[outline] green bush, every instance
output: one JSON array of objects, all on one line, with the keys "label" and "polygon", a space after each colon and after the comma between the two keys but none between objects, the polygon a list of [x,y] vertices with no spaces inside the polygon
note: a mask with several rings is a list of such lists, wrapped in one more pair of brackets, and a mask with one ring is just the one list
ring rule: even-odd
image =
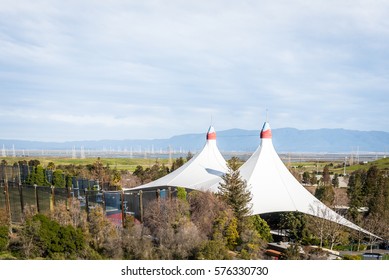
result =
[{"label": "green bush", "polygon": [[223,241],[219,240],[208,240],[203,243],[196,255],[196,259],[205,260],[226,260],[230,259],[230,257],[228,253],[228,250]]},{"label": "green bush", "polygon": [[9,239],[9,233],[8,235],[9,230],[7,226],[0,226],[0,252],[6,250],[8,245]]},{"label": "green bush", "polygon": [[0,253],[0,260],[17,260],[17,258],[10,253],[8,252],[3,252],[5,253]]},{"label": "green bush", "polygon": [[[358,251],[358,245],[356,244],[352,244],[354,245],[338,245],[334,246],[334,250],[341,251]],[[367,246],[362,244],[359,247],[359,251],[363,251],[367,249]]]},{"label": "green bush", "polygon": [[186,201],[187,199],[187,193],[184,187],[177,187],[177,198],[181,200]]},{"label": "green bush", "polygon": [[42,256],[36,256],[52,259],[74,259],[78,258],[78,254],[85,248],[85,240],[82,231],[71,226],[62,226],[58,223],[39,213],[26,223],[29,224],[39,224],[38,230],[30,233],[34,236],[35,244],[40,250]]},{"label": "green bush", "polygon": [[345,260],[362,260],[362,255],[344,255],[343,258]]},{"label": "green bush", "polygon": [[268,242],[272,242],[273,239],[271,234],[270,232],[270,228],[266,221],[259,216],[260,215],[254,215],[256,216],[251,216],[251,221],[255,229],[260,235],[261,238]]}]

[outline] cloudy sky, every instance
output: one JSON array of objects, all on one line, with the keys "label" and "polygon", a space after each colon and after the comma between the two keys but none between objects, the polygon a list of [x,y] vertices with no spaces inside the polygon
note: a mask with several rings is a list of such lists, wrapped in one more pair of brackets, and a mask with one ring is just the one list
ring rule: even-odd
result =
[{"label": "cloudy sky", "polygon": [[301,129],[336,128],[389,131],[389,1],[370,0],[362,1],[325,0],[321,1],[207,0],[142,0],[84,0],[59,1],[39,0],[0,0],[0,139],[17,139],[54,141],[108,139],[164,138],[179,134],[205,132],[212,121],[217,131],[231,128],[260,129],[268,111],[268,120],[273,128],[290,127]]}]

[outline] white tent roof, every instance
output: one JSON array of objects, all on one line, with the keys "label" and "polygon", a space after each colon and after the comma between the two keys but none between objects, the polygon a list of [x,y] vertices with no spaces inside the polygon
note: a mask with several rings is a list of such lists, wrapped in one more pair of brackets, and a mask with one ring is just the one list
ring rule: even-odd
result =
[{"label": "white tent roof", "polygon": [[197,190],[206,190],[209,185],[220,181],[221,176],[227,172],[228,168],[225,160],[218,149],[216,143],[216,133],[213,127],[210,125],[206,138],[206,143],[201,151],[185,164],[176,170],[161,178],[146,184],[131,189],[129,190],[134,190],[152,188],[166,186],[184,187]]},{"label": "white tent roof", "polygon": [[272,136],[269,124],[265,122],[261,132],[261,144],[253,154],[239,169],[242,179],[246,180],[249,188],[252,194],[252,215],[274,212],[296,211],[326,219],[363,232],[370,235],[372,234],[349,221],[335,212],[320,201],[301,185],[289,171],[279,157],[274,148],[272,141]]}]

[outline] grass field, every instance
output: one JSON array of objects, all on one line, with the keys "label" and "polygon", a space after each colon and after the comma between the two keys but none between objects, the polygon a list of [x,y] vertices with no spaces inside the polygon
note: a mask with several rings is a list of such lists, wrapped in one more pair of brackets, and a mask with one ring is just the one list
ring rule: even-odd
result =
[{"label": "grass field", "polygon": [[[157,161],[162,164],[168,165],[169,161],[168,159],[158,159],[130,158],[100,158],[100,159],[104,166],[108,164],[111,168],[116,168],[119,170],[124,170],[135,171],[136,166],[140,165],[144,167],[149,167],[153,165]],[[13,164],[21,160],[25,160],[27,161],[35,159],[39,160],[41,164],[45,167],[47,166],[49,162],[53,162],[56,166],[61,165],[68,165],[72,164],[77,165],[85,165],[92,164],[98,159],[96,158],[75,159],[69,158],[51,157],[17,158],[9,157],[4,158],[0,158],[6,160],[8,164]]]},{"label": "grass field", "polygon": [[[135,171],[136,166],[140,165],[144,167],[149,167],[158,161],[160,163],[170,167],[169,163],[169,159],[165,158],[161,159],[149,158],[148,159],[142,158],[100,158],[104,165],[108,164],[111,168],[115,167],[120,170],[124,170]],[[39,157],[23,158],[6,157],[1,159],[5,159],[9,165],[22,160],[27,160],[38,159],[45,168],[49,162],[54,162],[56,166],[61,165],[67,165],[71,164],[78,165],[83,165],[92,164],[98,159],[96,158],[75,159],[62,157]],[[294,168],[302,172],[306,171],[311,172],[316,170],[320,172],[323,171],[324,166],[332,162],[326,161],[308,161],[306,162],[290,162],[292,163],[284,162],[289,167]],[[389,171],[389,158],[384,158],[378,160],[369,162],[364,164],[357,164],[346,167],[346,173],[349,174],[356,170],[363,169],[368,170],[371,166],[375,165],[380,169]],[[333,161],[333,166],[329,171],[342,174],[344,170],[343,167],[337,167],[343,165],[343,162],[339,162]]]},{"label": "grass field", "polygon": [[[362,169],[368,170],[371,167],[375,165],[378,169],[383,170],[388,170],[389,172],[389,158],[383,158],[381,159],[362,164],[356,164],[351,166],[347,166],[346,168],[346,172],[348,173],[352,173],[354,171]],[[339,168],[337,169],[333,169],[333,171],[339,173],[343,172],[343,168]]]}]

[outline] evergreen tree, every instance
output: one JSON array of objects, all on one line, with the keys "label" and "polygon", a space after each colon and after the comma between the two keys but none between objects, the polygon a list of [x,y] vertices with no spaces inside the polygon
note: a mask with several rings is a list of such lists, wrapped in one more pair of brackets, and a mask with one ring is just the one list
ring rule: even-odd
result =
[{"label": "evergreen tree", "polygon": [[187,193],[184,187],[177,187],[177,198],[184,201],[187,201]]},{"label": "evergreen tree", "polygon": [[185,163],[183,158],[181,157],[177,158],[173,163],[171,169],[171,171],[173,171],[177,169],[183,165],[185,164],[183,163]]},{"label": "evergreen tree", "polygon": [[120,184],[121,178],[121,174],[119,170],[116,167],[112,170],[111,175],[111,180],[110,184],[118,189],[121,188]]},{"label": "evergreen tree", "polygon": [[270,228],[266,221],[263,219],[258,215],[253,215],[255,216],[251,216],[251,221],[254,229],[259,233],[260,237],[268,242],[271,242],[273,238],[270,232]]},{"label": "evergreen tree", "polygon": [[313,185],[314,185],[318,184],[318,180],[317,179],[316,173],[313,173],[311,177],[310,178],[310,184]]},{"label": "evergreen tree", "polygon": [[282,213],[280,218],[280,227],[283,229],[288,229],[288,233],[289,237],[290,238],[295,241],[299,241],[303,240],[306,229],[306,219],[304,214],[297,212],[285,212],[287,213]]},{"label": "evergreen tree", "polygon": [[369,209],[369,215],[377,215],[383,217],[385,216],[385,212],[389,211],[388,198],[388,189],[389,187],[388,182],[388,178],[381,172],[379,170],[376,166],[372,166],[367,172],[366,176],[366,180],[364,188],[365,191],[366,203]]},{"label": "evergreen tree", "polygon": [[67,174],[65,179],[66,181],[66,188],[71,189],[73,185],[73,177],[71,175]]},{"label": "evergreen tree", "polygon": [[247,182],[241,178],[238,168],[238,158],[234,157],[229,160],[228,165],[228,172],[222,176],[223,182],[220,183],[219,188],[219,193],[221,197],[233,210],[234,214],[238,221],[238,225],[239,233],[243,228],[245,222],[245,218],[249,216],[251,212],[251,203],[252,196],[250,192],[247,187]]},{"label": "evergreen tree", "polygon": [[321,201],[328,206],[329,206],[333,205],[335,198],[335,192],[332,186],[330,185],[325,185],[323,186],[319,186],[315,191],[315,197],[319,199]]},{"label": "evergreen tree", "polygon": [[362,170],[354,172],[350,175],[347,193],[350,200],[349,204],[350,208],[350,215],[352,216],[353,220],[356,220],[359,214],[358,209],[364,205],[364,195],[363,188],[365,177],[365,172]]},{"label": "evergreen tree", "polygon": [[145,176],[145,172],[144,168],[140,165],[138,165],[137,167],[136,165],[135,171],[134,169],[133,175],[138,177],[141,181],[141,183],[144,183]]},{"label": "evergreen tree", "polygon": [[55,187],[64,188],[65,188],[66,184],[65,177],[63,171],[60,169],[58,169],[53,172],[53,184]]},{"label": "evergreen tree", "polygon": [[306,170],[303,174],[302,179],[302,183],[307,184],[309,184],[311,180],[311,177],[309,172],[307,171]]},{"label": "evergreen tree", "polygon": [[333,188],[334,186],[335,188],[339,187],[339,178],[337,173],[336,173],[333,178],[332,181]]},{"label": "evergreen tree", "polygon": [[37,165],[35,169],[35,173],[34,184],[36,184],[38,186],[45,186],[47,185],[45,181],[45,177],[44,170],[42,166],[43,165]]},{"label": "evergreen tree", "polygon": [[324,185],[326,186],[330,185],[331,181],[329,170],[329,166],[327,165],[326,165],[323,170],[323,175],[322,180]]},{"label": "evergreen tree", "polygon": [[53,162],[49,162],[46,169],[49,170],[50,170],[54,171],[56,167],[55,168],[55,163]]},{"label": "evergreen tree", "polygon": [[192,159],[193,158],[193,154],[189,151],[186,157],[186,161],[188,161]]}]

